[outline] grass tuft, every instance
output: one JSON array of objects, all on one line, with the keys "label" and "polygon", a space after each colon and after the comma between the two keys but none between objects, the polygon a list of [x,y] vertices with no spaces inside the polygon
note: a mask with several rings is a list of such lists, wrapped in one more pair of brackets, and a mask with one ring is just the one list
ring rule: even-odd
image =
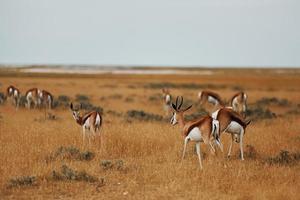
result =
[{"label": "grass tuft", "polygon": [[9,180],[8,184],[8,188],[18,187],[25,186],[33,186],[37,185],[37,178],[34,176],[23,176],[21,177],[13,178]]},{"label": "grass tuft", "polygon": [[58,158],[62,160],[66,159],[69,160],[87,161],[93,160],[92,159],[95,157],[95,153],[88,151],[84,151],[82,152],[77,148],[73,146],[71,146],[65,147],[61,146],[51,155],[45,160],[50,161],[58,159]]}]

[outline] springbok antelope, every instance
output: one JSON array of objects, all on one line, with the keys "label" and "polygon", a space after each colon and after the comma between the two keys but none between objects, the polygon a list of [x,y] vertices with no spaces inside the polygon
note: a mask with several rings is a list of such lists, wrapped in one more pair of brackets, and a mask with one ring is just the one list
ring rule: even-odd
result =
[{"label": "springbok antelope", "polygon": [[32,88],[28,90],[25,95],[27,102],[27,108],[30,109],[31,107],[32,102],[34,104],[34,108],[36,108],[39,104],[40,106],[40,101],[39,94],[41,91],[36,88]]},{"label": "springbok antelope", "polygon": [[172,107],[174,111],[173,115],[170,122],[172,125],[176,125],[178,123],[181,129],[182,129],[182,133],[185,138],[184,141],[184,145],[182,157],[181,162],[183,161],[185,155],[187,143],[190,141],[192,141],[196,142],[196,149],[199,161],[200,168],[203,169],[201,157],[200,142],[204,142],[207,146],[208,144],[210,148],[214,153],[216,151],[215,150],[212,144],[212,140],[215,140],[216,142],[219,146],[222,152],[222,147],[221,143],[219,139],[219,122],[211,117],[209,116],[205,116],[193,121],[191,121],[185,122],[184,117],[184,113],[192,107],[192,105],[191,105],[184,109],[180,109],[183,103],[183,97],[181,97],[181,101],[178,106],[178,97],[176,98],[176,102],[175,106],[172,102]]},{"label": "springbok antelope", "polygon": [[18,89],[15,87],[11,85],[7,88],[7,97],[10,98],[11,98],[13,103],[16,108],[17,109],[18,109],[20,101],[21,94],[19,90],[20,89]]},{"label": "springbok antelope", "polygon": [[169,89],[164,88],[162,89],[163,97],[163,106],[165,111],[165,115],[168,116],[169,116],[169,115],[171,112],[171,105],[172,97],[170,93]]},{"label": "springbok antelope", "polygon": [[219,121],[220,127],[220,135],[221,137],[221,133],[226,132],[231,134],[231,143],[228,150],[228,157],[230,157],[233,142],[234,138],[236,142],[240,144],[241,160],[244,160],[243,151],[243,138],[245,134],[246,127],[250,124],[251,120],[246,120],[240,115],[231,109],[229,108],[222,108],[212,113],[212,118],[213,118]]},{"label": "springbok antelope", "polygon": [[217,106],[224,106],[224,104],[220,96],[216,93],[211,91],[205,90],[200,92],[199,91],[198,96],[200,106],[205,105],[203,104],[209,103],[216,107]]},{"label": "springbok antelope", "polygon": [[38,94],[39,96],[39,100],[41,105],[45,105],[46,110],[48,106],[49,109],[53,108],[52,107],[53,102],[53,98],[52,94],[45,90],[43,90]]},{"label": "springbok antelope", "polygon": [[86,130],[91,131],[94,137],[95,137],[98,130],[98,135],[100,139],[100,128],[102,124],[102,117],[100,113],[96,111],[92,111],[82,116],[80,114],[79,110],[82,109],[82,105],[80,103],[80,107],[81,108],[77,109],[74,108],[72,102],[70,105],[70,108],[72,112],[73,117],[77,123],[78,124],[83,127],[82,131],[83,129],[82,135],[83,133],[83,143],[85,142],[85,138],[88,137],[89,143],[90,145],[90,135],[88,135],[86,134]]},{"label": "springbok antelope", "polygon": [[238,113],[239,113],[245,116],[245,114],[247,107],[247,97],[246,93],[242,92],[239,92],[237,93],[232,97],[230,102],[231,102],[232,109]]}]

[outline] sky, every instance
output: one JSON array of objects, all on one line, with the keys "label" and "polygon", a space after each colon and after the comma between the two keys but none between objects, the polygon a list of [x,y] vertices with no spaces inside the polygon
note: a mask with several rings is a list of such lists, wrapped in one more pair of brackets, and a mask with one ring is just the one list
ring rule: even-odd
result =
[{"label": "sky", "polygon": [[0,0],[0,64],[92,64],[99,65],[194,66],[211,66],[296,67],[300,67],[300,0],[294,0],[139,0]]}]

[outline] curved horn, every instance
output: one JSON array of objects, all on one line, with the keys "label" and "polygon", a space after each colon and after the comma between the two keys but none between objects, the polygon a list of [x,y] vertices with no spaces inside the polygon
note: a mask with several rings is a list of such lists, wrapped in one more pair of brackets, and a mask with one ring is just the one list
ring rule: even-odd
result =
[{"label": "curved horn", "polygon": [[177,110],[177,108],[179,96],[177,96],[176,99],[176,103],[175,104]]},{"label": "curved horn", "polygon": [[183,113],[184,112],[188,110],[193,106],[191,105],[189,106],[185,109],[184,109]]},{"label": "curved horn", "polygon": [[180,95],[181,101],[178,107],[178,111],[180,109],[183,103],[183,97],[181,96]]}]

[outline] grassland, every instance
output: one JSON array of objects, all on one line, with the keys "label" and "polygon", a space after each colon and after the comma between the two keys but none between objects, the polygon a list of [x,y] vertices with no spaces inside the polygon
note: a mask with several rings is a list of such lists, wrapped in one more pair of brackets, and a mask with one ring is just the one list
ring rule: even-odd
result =
[{"label": "grassland", "polygon": [[[101,150],[97,140],[89,146],[82,143],[81,127],[75,123],[69,110],[60,106],[51,111],[53,119],[45,118],[44,110],[28,110],[21,107],[17,112],[9,102],[0,106],[0,199],[200,199],[299,199],[300,181],[299,153],[300,149],[300,117],[299,113],[300,93],[300,79],[299,72],[290,71],[280,74],[274,73],[270,70],[261,71],[247,70],[243,71],[229,70],[217,70],[214,76],[186,75],[77,75],[69,75],[6,73],[0,73],[0,92],[4,92],[6,87],[11,84],[19,88],[23,94],[31,87],[39,87],[52,92],[56,98],[60,95],[69,96],[73,102],[78,94],[87,96],[90,103],[103,108],[103,144]],[[165,120],[142,120],[128,117],[126,113],[130,110],[138,110],[161,116],[165,115],[160,98],[160,85],[170,85],[173,96],[182,95],[191,102],[195,102],[198,91],[209,87],[228,100],[237,90],[242,89],[248,93],[250,105],[254,105],[264,97],[281,99],[285,99],[288,103],[281,104],[267,103],[260,106],[270,109],[277,117],[266,119],[257,119],[248,127],[245,137],[245,162],[239,159],[238,144],[233,145],[233,156],[228,160],[224,154],[212,155],[202,143],[204,169],[200,171],[192,142],[188,147],[188,153],[181,166],[180,161],[183,144],[183,138],[177,125],[173,127]],[[71,148],[71,146],[83,152],[90,151],[93,155],[90,160],[80,159],[69,156],[55,156],[61,147]],[[84,172],[93,178],[84,175],[80,176],[75,175],[70,178],[58,178],[53,174],[61,171],[63,165],[78,172]],[[224,134],[222,140],[226,150],[231,136]],[[277,157],[283,149],[295,157]],[[195,113],[200,109],[195,105],[188,114]],[[104,163],[112,160],[112,165],[104,166]],[[121,160],[122,165],[114,166]]]}]

